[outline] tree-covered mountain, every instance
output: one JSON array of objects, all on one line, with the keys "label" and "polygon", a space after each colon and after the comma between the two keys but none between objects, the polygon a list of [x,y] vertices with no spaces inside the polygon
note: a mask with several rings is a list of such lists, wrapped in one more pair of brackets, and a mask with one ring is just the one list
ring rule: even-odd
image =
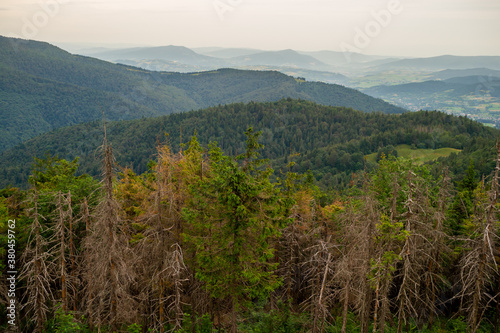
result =
[{"label": "tree-covered mountain", "polygon": [[482,76],[486,78],[486,79],[491,76],[494,77],[500,77],[500,70],[494,70],[487,68],[471,68],[473,69],[451,70],[445,70],[433,73],[431,77],[433,79],[444,80],[453,78],[457,77],[476,76]]},{"label": "tree-covered mountain", "polygon": [[277,51],[269,51],[236,57],[229,59],[232,64],[239,65],[264,65],[279,66],[292,67],[316,70],[324,70],[329,69],[330,66],[319,60],[309,55],[299,53],[290,49]]},{"label": "tree-covered mountain", "polygon": [[352,107],[364,111],[380,111],[390,113],[401,113],[403,109],[373,98],[355,90],[336,85],[304,82],[274,71],[241,71],[228,69],[206,72],[190,73],[152,72],[129,66],[114,64],[88,57],[73,55],[47,43],[0,37],[0,141],[0,151],[40,134],[59,127],[100,119],[104,109],[110,120],[121,120],[163,115],[234,102],[273,101],[288,97],[305,99],[329,105]]},{"label": "tree-covered mountain", "polygon": [[[500,132],[483,126],[464,117],[456,117],[438,112],[420,112],[391,115],[380,113],[366,113],[348,108],[325,106],[302,100],[284,99],[276,102],[221,105],[203,110],[129,121],[111,122],[107,123],[107,137],[113,147],[119,165],[131,167],[138,173],[146,171],[148,161],[154,158],[157,143],[163,141],[167,133],[170,146],[175,151],[195,133],[204,148],[212,141],[216,141],[227,154],[234,155],[244,150],[244,132],[250,126],[263,133],[259,142],[266,147],[262,150],[263,156],[270,159],[272,164],[280,167],[291,161],[296,162],[293,171],[304,172],[311,170],[316,179],[325,185],[341,188],[349,181],[351,173],[362,170],[366,165],[364,155],[377,152],[389,146],[408,144],[420,149],[449,147],[463,150],[467,153],[455,160],[455,165],[462,165],[475,151],[476,168],[485,174],[491,170],[491,148]],[[98,147],[102,144],[103,128],[101,120],[59,129],[43,135],[3,152],[0,156],[0,187],[11,185],[25,186],[33,158],[43,156],[46,152],[70,160],[80,156],[80,172],[96,176],[100,174]],[[457,168],[456,173],[464,171]]]},{"label": "tree-covered mountain", "polygon": [[462,69],[468,69],[482,67],[489,68],[495,70],[500,70],[500,56],[460,56],[444,55],[442,56],[424,58],[404,59],[395,61],[378,66],[373,69],[382,70],[409,69],[418,70],[427,70],[436,71],[440,70],[453,69],[457,70]]}]

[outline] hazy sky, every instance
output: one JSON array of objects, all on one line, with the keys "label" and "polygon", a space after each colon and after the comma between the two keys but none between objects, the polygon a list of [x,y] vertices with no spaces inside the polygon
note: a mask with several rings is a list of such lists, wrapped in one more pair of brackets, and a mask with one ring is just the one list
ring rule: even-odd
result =
[{"label": "hazy sky", "polygon": [[142,45],[181,45],[189,47],[217,46],[226,47],[246,47],[272,50],[291,49],[308,51],[321,50],[349,50],[369,54],[412,56],[432,56],[445,54],[468,55],[500,55],[500,0],[0,0],[0,35],[45,41],[53,43],[67,42]]}]

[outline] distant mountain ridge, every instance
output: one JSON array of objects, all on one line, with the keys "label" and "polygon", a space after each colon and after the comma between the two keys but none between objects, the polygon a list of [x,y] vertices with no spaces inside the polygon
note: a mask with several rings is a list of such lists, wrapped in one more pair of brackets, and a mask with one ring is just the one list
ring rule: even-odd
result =
[{"label": "distant mountain ridge", "polygon": [[456,77],[444,80],[434,80],[422,82],[409,83],[400,85],[386,86],[377,86],[372,88],[364,89],[363,91],[373,96],[384,96],[390,94],[413,94],[418,95],[449,91],[453,96],[462,96],[468,94],[473,94],[481,91],[495,97],[500,97],[500,78],[491,78],[487,81],[481,81],[485,77],[479,76],[467,76],[465,77]]},{"label": "distant mountain ridge", "polygon": [[458,77],[477,76],[482,76],[487,78],[490,77],[500,77],[500,70],[494,70],[487,68],[471,68],[473,69],[454,70],[450,70],[450,69],[437,72],[432,75],[432,78],[435,79],[445,80]]},{"label": "distant mountain ridge", "polygon": [[21,41],[0,36],[0,151],[40,134],[59,127],[100,119],[104,110],[110,120],[123,120],[163,115],[204,108],[220,104],[256,101],[274,101],[287,97],[304,99],[327,105],[351,107],[363,111],[380,111],[388,113],[401,113],[405,110],[352,89],[337,85],[304,82],[275,71],[246,71],[231,69],[192,73],[153,72],[130,66],[115,64],[85,56],[74,55],[47,43],[32,41]]},{"label": "distant mountain ridge", "polygon": [[241,56],[245,56],[260,53],[265,51],[257,49],[241,48],[193,48],[194,51],[201,54],[213,57],[222,58],[232,58]]},{"label": "distant mountain ridge", "polygon": [[114,50],[110,50],[102,52],[93,53],[92,56],[100,59],[104,59],[110,61],[115,61],[123,59],[130,60],[138,60],[151,59],[178,62],[189,65],[193,65],[202,66],[206,64],[223,67],[227,64],[224,61],[217,58],[199,54],[192,50],[186,47],[169,45],[170,46],[148,47],[142,47]]},{"label": "distant mountain ridge", "polygon": [[376,67],[379,70],[402,69],[400,68],[408,69],[429,70],[434,71],[450,69],[456,70],[482,67],[494,70],[500,70],[500,56],[458,56],[445,55],[441,56],[425,58],[403,59],[387,63]]},{"label": "distant mountain ridge", "polygon": [[269,65],[274,66],[295,67],[307,69],[328,69],[330,66],[309,55],[302,54],[290,49],[279,51],[269,51],[248,55],[241,56],[228,59],[232,64],[241,66],[246,65]]}]

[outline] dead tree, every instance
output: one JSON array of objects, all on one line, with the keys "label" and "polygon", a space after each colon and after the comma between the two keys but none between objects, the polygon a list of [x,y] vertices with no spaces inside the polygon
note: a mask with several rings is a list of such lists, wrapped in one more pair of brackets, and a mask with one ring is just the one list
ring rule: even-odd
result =
[{"label": "dead tree", "polygon": [[48,243],[42,234],[43,229],[39,219],[43,219],[38,210],[38,193],[35,187],[33,191],[33,197],[32,201],[34,206],[30,214],[33,219],[30,229],[29,241],[21,259],[24,264],[20,274],[20,279],[25,280],[26,286],[25,301],[22,307],[24,310],[27,318],[31,318],[35,326],[33,330],[36,333],[43,333],[44,327],[49,312],[48,303],[54,299],[51,289],[52,277],[51,272],[53,268],[51,267],[53,263],[49,258]]},{"label": "dead tree", "polygon": [[306,264],[305,275],[306,279],[310,282],[309,286],[310,290],[310,296],[305,303],[305,308],[309,310],[313,318],[313,324],[311,333],[324,332],[324,325],[330,317],[329,308],[333,299],[332,286],[334,271],[333,272],[334,265],[332,251],[334,250],[329,238],[325,241],[319,239],[317,243],[306,250],[309,254],[309,260]]},{"label": "dead tree", "polygon": [[476,190],[476,208],[473,223],[473,229],[466,241],[469,247],[469,251],[462,259],[460,263],[461,269],[460,281],[462,288],[460,295],[463,310],[468,314],[467,317],[469,332],[475,333],[478,329],[485,312],[489,305],[498,295],[491,296],[487,291],[495,277],[499,271],[496,260],[495,255],[497,240],[497,232],[496,205],[498,201],[499,186],[498,181],[500,166],[500,143],[497,143],[497,152],[496,165],[491,184],[491,190],[487,192],[484,191],[484,180],[479,191]]},{"label": "dead tree", "polygon": [[57,254],[58,259],[59,263],[59,276],[61,288],[61,299],[62,309],[64,313],[68,313],[68,278],[66,260],[66,250],[67,246],[66,241],[66,235],[67,233],[66,228],[65,221],[67,217],[67,213],[63,206],[63,196],[60,190],[57,195],[56,213],[57,212],[55,228],[55,237],[58,242],[58,245],[55,250]]},{"label": "dead tree", "polygon": [[314,208],[314,198],[308,191],[302,191],[296,194],[296,204],[292,208],[290,216],[292,222],[283,229],[279,238],[276,242],[276,259],[278,263],[277,274],[283,279],[283,283],[281,287],[275,291],[275,295],[283,302],[287,302],[292,299],[299,302],[306,297],[307,282],[308,280],[305,276],[305,268],[310,258],[306,253],[306,249],[312,246],[315,242],[312,237],[315,233],[321,234],[324,230],[315,226],[316,212]]},{"label": "dead tree", "polygon": [[70,280],[71,295],[69,297],[71,307],[72,311],[76,311],[77,298],[76,293],[76,284],[77,280],[76,273],[77,269],[76,264],[76,260],[75,239],[73,214],[72,199],[71,192],[69,190],[66,198],[67,212],[66,212],[68,223],[69,245],[69,260],[71,264],[70,267],[70,272],[69,276]]},{"label": "dead tree", "polygon": [[[138,243],[137,249],[139,264],[136,268],[139,279],[139,283],[142,287],[141,298],[144,307],[150,308],[148,319],[149,326],[154,329],[158,329],[160,333],[164,332],[164,327],[167,322],[172,322],[175,330],[181,329],[183,315],[183,308],[185,295],[184,288],[187,281],[187,269],[184,263],[181,236],[182,224],[181,214],[185,193],[182,174],[186,163],[185,156],[181,153],[174,155],[167,146],[159,146],[158,151],[158,158],[155,173],[154,189],[151,193],[149,210],[139,219],[145,228],[143,234],[144,238]],[[188,149],[185,154],[190,154]]]},{"label": "dead tree", "polygon": [[366,195],[362,197],[362,201],[361,205],[348,205],[340,219],[342,224],[341,243],[339,247],[340,258],[336,259],[333,280],[334,278],[336,288],[335,293],[336,299],[342,302],[342,325],[341,332],[346,333],[348,314],[350,308],[354,310],[359,314],[362,330],[368,331],[372,308],[373,290],[368,279],[371,268],[371,259],[375,255],[374,240],[378,215],[373,198],[365,191]]},{"label": "dead tree", "polygon": [[[89,256],[89,252],[84,249],[80,264],[79,270],[80,280],[84,283],[82,289],[80,298],[84,300],[82,305],[82,309],[86,316],[88,320],[89,327],[92,331],[94,327],[93,304],[94,296],[91,289],[85,284],[92,280],[92,264]],[[85,225],[85,239],[90,237],[91,233],[90,224],[91,218],[87,199],[85,196],[83,203],[81,207],[81,220]]]},{"label": "dead tree", "polygon": [[416,227],[418,215],[418,204],[415,197],[416,187],[412,177],[416,175],[411,171],[408,171],[408,190],[407,199],[405,205],[406,210],[405,223],[405,230],[406,234],[404,239],[404,243],[400,255],[402,265],[399,276],[401,281],[397,298],[398,302],[398,327],[397,332],[401,333],[403,328],[403,322],[405,322],[417,312],[413,306],[418,298],[418,290],[414,287],[418,285],[419,274],[418,259],[418,238],[422,236],[419,235]]},{"label": "dead tree", "polygon": [[369,329],[370,319],[372,311],[373,294],[373,290],[368,277],[372,269],[372,260],[375,256],[375,245],[376,225],[379,218],[379,213],[377,210],[375,201],[373,197],[367,193],[368,188],[368,184],[364,184],[364,189],[366,194],[363,198],[364,203],[363,214],[363,219],[365,223],[365,228],[361,229],[363,230],[364,239],[359,246],[359,267],[358,274],[360,286],[356,306],[360,314],[361,328],[361,333],[367,333]]},{"label": "dead tree", "polygon": [[174,314],[174,324],[173,330],[175,331],[182,328],[183,312],[182,306],[183,306],[182,298],[184,293],[183,285],[188,279],[184,277],[187,269],[184,263],[182,250],[179,244],[172,245],[172,250],[168,259],[164,272],[160,272],[166,275],[167,279],[172,283],[172,293],[165,299],[171,302],[167,309]]},{"label": "dead tree", "polygon": [[86,266],[88,270],[86,275],[89,279],[86,283],[88,301],[91,306],[92,321],[100,328],[104,325],[109,325],[111,330],[115,330],[120,322],[128,322],[135,321],[137,307],[129,291],[130,284],[133,279],[133,273],[130,262],[133,256],[129,248],[126,226],[122,219],[121,208],[113,195],[114,160],[111,146],[107,144],[106,135],[103,146],[104,158],[103,162],[104,166],[103,196],[94,213],[95,221],[90,227],[90,232],[84,243],[87,261]]},{"label": "dead tree", "polygon": [[422,276],[421,288],[422,292],[421,298],[423,306],[421,306],[419,315],[422,321],[427,321],[429,330],[432,327],[437,310],[437,302],[436,297],[438,293],[439,285],[445,282],[442,276],[442,267],[441,265],[442,257],[450,253],[450,249],[446,244],[446,240],[447,236],[444,230],[444,223],[448,204],[450,181],[447,168],[444,172],[442,180],[438,183],[437,204],[431,219],[433,225],[428,238],[429,242],[425,245],[429,247],[427,260],[424,263],[426,269]]}]

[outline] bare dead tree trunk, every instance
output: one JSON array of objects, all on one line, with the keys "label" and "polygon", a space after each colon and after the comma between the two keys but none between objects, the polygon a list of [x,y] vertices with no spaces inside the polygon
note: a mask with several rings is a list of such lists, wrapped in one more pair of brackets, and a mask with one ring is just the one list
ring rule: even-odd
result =
[{"label": "bare dead tree trunk", "polygon": [[69,191],[67,198],[67,213],[69,228],[69,253],[71,264],[71,270],[70,277],[72,294],[70,298],[70,301],[72,305],[72,310],[76,313],[76,301],[77,299],[75,286],[76,284],[76,264],[75,247],[74,240],[73,221],[73,217],[72,200],[71,191]]},{"label": "bare dead tree trunk", "polygon": [[59,241],[59,245],[60,247],[59,252],[60,272],[59,270],[61,285],[61,290],[62,308],[64,313],[67,313],[68,309],[67,286],[67,274],[65,253],[66,251],[66,242],[65,238],[66,234],[65,229],[65,214],[63,206],[63,200],[62,195],[60,190],[57,197],[57,214],[56,235]]},{"label": "bare dead tree trunk", "polygon": [[174,299],[171,303],[170,309],[174,314],[174,330],[178,330],[182,328],[183,311],[182,308],[183,283],[188,280],[182,278],[183,272],[186,268],[184,264],[183,258],[183,254],[181,248],[179,244],[175,244],[172,246],[174,249],[170,256],[167,269],[167,275],[170,280],[173,283],[174,291],[173,295],[170,298]]},{"label": "bare dead tree trunk", "polygon": [[121,215],[121,209],[113,194],[114,159],[111,147],[107,142],[105,137],[103,146],[104,154],[104,171],[103,198],[97,207],[95,213],[96,219],[90,230],[90,234],[85,240],[85,248],[88,254],[87,273],[88,278],[87,285],[87,294],[92,296],[90,303],[94,308],[91,313],[96,317],[92,320],[97,324],[98,330],[103,325],[108,325],[112,331],[118,329],[118,322],[131,322],[137,320],[137,306],[129,291],[134,274],[130,264],[133,259],[133,254],[130,250],[128,239]]},{"label": "bare dead tree trunk", "polygon": [[343,241],[341,258],[337,261],[334,278],[337,285],[342,285],[343,287],[338,293],[343,296],[343,307],[342,332],[347,332],[347,324],[349,305],[352,302],[353,307],[359,314],[362,332],[367,332],[369,328],[370,320],[373,290],[370,281],[368,280],[371,269],[371,264],[370,262],[374,255],[374,247],[375,225],[378,218],[374,202],[367,189],[366,182],[364,188],[365,196],[362,198],[364,203],[362,208],[351,206],[347,207],[344,213],[342,214],[344,223],[343,232]]},{"label": "bare dead tree trunk", "polygon": [[371,313],[373,296],[372,289],[368,280],[368,275],[371,269],[370,259],[374,257],[374,244],[375,226],[377,219],[377,215],[372,198],[367,197],[367,218],[366,247],[364,255],[363,253],[364,268],[362,276],[363,294],[361,300],[361,333],[368,333]]},{"label": "bare dead tree trunk", "polygon": [[425,290],[424,303],[426,304],[429,312],[428,324],[428,328],[431,329],[434,322],[434,316],[436,312],[436,300],[437,286],[436,278],[440,271],[440,260],[443,250],[446,252],[444,241],[445,234],[444,231],[444,223],[447,206],[447,199],[449,196],[449,191],[448,193],[450,179],[448,175],[448,168],[444,172],[443,178],[439,188],[437,210],[434,216],[435,224],[431,237],[433,240],[432,245],[432,249],[430,252],[430,258],[427,267],[428,267],[425,282]]},{"label": "bare dead tree trunk", "polygon": [[[462,309],[468,312],[469,332],[475,333],[481,324],[482,318],[489,304],[495,298],[488,295],[486,291],[487,286],[499,272],[495,256],[497,234],[496,207],[498,200],[498,179],[500,167],[500,142],[497,142],[497,152],[496,167],[493,176],[491,188],[489,192],[489,198],[485,200],[479,196],[476,201],[476,211],[474,215],[475,232],[469,237],[468,241],[471,246],[471,250],[461,261],[461,277],[462,289],[461,294],[462,304],[466,306]],[[484,180],[481,189],[478,193],[484,193]],[[472,302],[467,302],[470,297]]]},{"label": "bare dead tree trunk", "polygon": [[398,295],[399,304],[398,315],[398,327],[397,332],[400,333],[402,332],[403,325],[408,319],[406,307],[410,304],[412,298],[410,294],[411,292],[411,283],[413,285],[411,267],[412,263],[410,258],[413,254],[414,249],[412,242],[412,218],[414,214],[413,208],[414,210],[413,191],[415,186],[412,182],[412,172],[408,171],[408,185],[409,191],[406,206],[407,210],[406,217],[406,224],[405,228],[407,233],[406,240],[400,255],[402,259],[403,264],[401,276],[402,276],[402,283],[401,283]]},{"label": "bare dead tree trunk", "polygon": [[380,278],[378,278],[377,281],[375,289],[375,298],[373,326],[373,333],[377,333],[378,315],[379,300],[380,282]]},{"label": "bare dead tree trunk", "polygon": [[385,329],[387,314],[389,311],[389,295],[388,297],[389,289],[389,283],[387,283],[382,286],[380,294],[381,308],[380,316],[379,329],[380,333],[384,333]]},{"label": "bare dead tree trunk", "polygon": [[236,305],[237,301],[233,296],[232,300],[231,313],[231,323],[230,332],[233,333],[237,333],[237,312]]},{"label": "bare dead tree trunk", "polygon": [[[323,328],[329,314],[328,309],[328,304],[332,297],[332,285],[334,273],[333,268],[332,245],[329,236],[326,241],[320,240],[305,251],[309,254],[309,261],[305,263],[307,267],[306,272],[306,279],[314,282],[309,286],[310,290],[310,297],[305,301],[305,305],[313,317],[313,322],[312,333],[323,332]],[[333,278],[328,278],[330,276]]]},{"label": "bare dead tree trunk", "polygon": [[[86,284],[85,289],[87,289],[87,294],[85,298],[85,311],[89,326],[90,330],[92,331],[94,327],[94,322],[93,307],[92,305],[94,298],[91,288],[90,289]],[[87,198],[85,197],[81,208],[83,212],[82,219],[85,224],[85,238],[89,238],[91,234],[90,225],[90,215]],[[83,268],[84,274],[84,279],[88,284],[91,279],[91,267],[88,266],[91,264],[88,251],[84,249],[84,254],[83,265],[87,266]]]},{"label": "bare dead tree trunk", "polygon": [[342,324],[341,333],[346,333],[347,325],[347,320],[349,307],[350,287],[350,281],[347,281],[344,288],[344,298]]},{"label": "bare dead tree trunk", "polygon": [[34,333],[42,333],[44,330],[44,325],[46,321],[49,310],[47,302],[54,299],[50,286],[52,280],[50,272],[52,263],[49,259],[49,254],[47,251],[47,242],[42,235],[42,226],[39,220],[44,218],[39,214],[38,207],[38,193],[36,187],[33,191],[34,195],[32,201],[34,205],[31,215],[33,218],[33,222],[30,227],[30,240],[22,256],[21,261],[25,264],[19,275],[20,279],[26,281],[26,295],[27,299],[22,307],[26,309],[26,314],[31,318],[35,325]]}]

